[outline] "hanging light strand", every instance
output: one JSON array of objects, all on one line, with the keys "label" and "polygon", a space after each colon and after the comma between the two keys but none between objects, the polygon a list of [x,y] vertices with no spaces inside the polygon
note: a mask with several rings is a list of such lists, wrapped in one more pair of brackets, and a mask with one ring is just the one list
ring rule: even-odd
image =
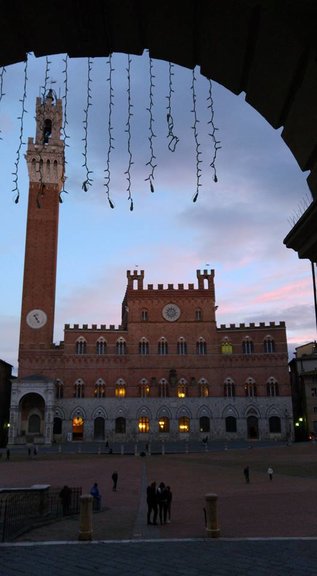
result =
[{"label": "hanging light strand", "polygon": [[[46,111],[46,104],[47,106],[46,98],[48,90],[48,84],[50,80],[50,68],[51,62],[48,57],[46,57],[45,64],[44,82],[42,87],[42,97],[43,105],[41,109],[40,126],[40,131],[44,136],[44,130]],[[44,194],[45,185],[43,181],[44,177],[43,171],[44,165],[42,154],[45,147],[44,140],[43,138],[41,147],[38,151],[39,157],[38,167],[40,186],[37,193],[36,199],[37,207],[40,208],[41,206],[41,198]]]},{"label": "hanging light strand", "polygon": [[154,149],[153,140],[156,136],[153,129],[154,125],[153,109],[154,101],[153,93],[155,85],[154,83],[153,64],[152,59],[149,54],[149,77],[150,81],[149,90],[149,107],[146,109],[149,113],[149,136],[148,136],[150,152],[150,160],[146,164],[146,166],[149,166],[150,171],[148,177],[144,180],[149,182],[150,186],[150,190],[153,194],[154,190],[154,172],[157,165],[155,162],[156,157],[154,154]]},{"label": "hanging light strand", "polygon": [[[3,91],[4,77],[5,72],[6,74],[6,69],[5,67],[1,67],[0,70],[0,104],[2,99],[5,95],[5,92]],[[0,140],[4,139],[1,137],[2,131],[0,128]]]},{"label": "hanging light strand", "polygon": [[111,152],[114,148],[113,144],[114,140],[112,133],[113,129],[112,122],[112,115],[114,103],[114,91],[112,83],[112,73],[114,72],[114,68],[112,66],[112,54],[109,54],[108,62],[109,75],[107,79],[109,83],[109,96],[108,119],[108,124],[107,128],[108,136],[108,146],[106,163],[105,176],[105,181],[104,185],[106,190],[106,193],[109,204],[112,209],[114,208],[114,204],[110,196],[110,187],[111,177],[110,164]]},{"label": "hanging light strand", "polygon": [[28,68],[28,55],[27,53],[24,65],[24,77],[23,92],[22,97],[19,101],[21,102],[21,114],[18,118],[20,122],[19,144],[16,152],[15,169],[13,173],[14,178],[13,179],[14,187],[12,191],[15,193],[15,203],[17,204],[20,198],[19,185],[19,169],[21,154],[21,150],[23,145],[24,121],[24,117],[27,112],[25,105],[27,94]]},{"label": "hanging light strand", "polygon": [[179,139],[174,133],[174,122],[172,110],[172,97],[174,92],[173,85],[173,81],[174,71],[173,73],[174,65],[169,61],[169,92],[167,98],[168,102],[167,109],[167,119],[168,133],[167,137],[169,140],[168,145],[168,149],[172,152],[174,152],[179,141]]},{"label": "hanging light strand", "polygon": [[128,162],[128,167],[125,173],[127,175],[128,187],[127,185],[128,199],[130,202],[130,211],[133,211],[133,200],[131,192],[131,170],[133,163],[134,165],[131,146],[131,119],[133,115],[132,110],[133,106],[131,102],[131,57],[129,53],[128,55],[127,76],[127,80],[128,84],[127,88],[128,106],[128,110],[126,126],[127,138],[127,145],[129,161]]},{"label": "hanging light strand", "polygon": [[196,191],[193,197],[193,202],[196,202],[199,194],[199,189],[201,185],[200,181],[202,172],[200,166],[202,162],[201,157],[200,145],[198,135],[199,137],[198,130],[198,126],[199,120],[197,114],[197,107],[196,82],[195,69],[193,69],[192,74],[192,86],[191,84],[192,93],[193,107],[192,111],[194,118],[194,122],[192,127],[194,134],[195,147],[196,157]]},{"label": "hanging light strand", "polygon": [[88,130],[89,110],[91,103],[92,98],[91,93],[91,74],[93,65],[92,62],[92,58],[88,58],[87,83],[87,92],[86,107],[84,110],[84,118],[83,122],[84,132],[84,137],[82,140],[84,143],[84,151],[82,154],[84,158],[84,162],[82,166],[86,171],[86,179],[82,185],[82,189],[87,193],[89,186],[91,186],[93,181],[91,177],[92,172],[88,166]]},{"label": "hanging light strand", "polygon": [[211,125],[211,132],[207,135],[209,135],[212,141],[213,145],[213,155],[211,160],[210,165],[213,171],[213,179],[215,183],[218,182],[216,167],[216,162],[218,150],[221,149],[221,142],[216,139],[216,131],[219,129],[215,127],[214,120],[214,104],[212,92],[212,83],[209,79],[209,94],[207,98],[208,105],[208,109],[210,109],[210,119],[207,123]]},{"label": "hanging light strand", "polygon": [[60,191],[59,198],[61,204],[63,202],[62,198],[62,194],[68,194],[67,190],[65,189],[66,173],[67,160],[66,159],[66,149],[70,145],[66,142],[70,138],[67,133],[68,119],[68,94],[69,90],[68,79],[68,55],[66,54],[63,60],[65,66],[62,72],[64,76],[64,93],[63,97],[64,103],[63,116],[62,133],[64,142],[63,159],[63,174],[62,178],[63,186],[62,190]]}]

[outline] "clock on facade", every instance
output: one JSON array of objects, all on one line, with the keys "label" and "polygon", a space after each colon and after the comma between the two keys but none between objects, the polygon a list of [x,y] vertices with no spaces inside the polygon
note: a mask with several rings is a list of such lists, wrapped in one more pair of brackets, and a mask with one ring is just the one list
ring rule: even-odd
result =
[{"label": "clock on facade", "polygon": [[26,321],[29,326],[34,329],[37,329],[42,327],[46,324],[47,320],[47,316],[46,314],[43,310],[39,309],[34,309],[29,312],[26,317]]},{"label": "clock on facade", "polygon": [[170,321],[170,322],[175,321],[180,317],[180,312],[181,314],[180,308],[175,304],[170,303],[170,304],[165,305],[162,311],[162,314],[165,320]]}]

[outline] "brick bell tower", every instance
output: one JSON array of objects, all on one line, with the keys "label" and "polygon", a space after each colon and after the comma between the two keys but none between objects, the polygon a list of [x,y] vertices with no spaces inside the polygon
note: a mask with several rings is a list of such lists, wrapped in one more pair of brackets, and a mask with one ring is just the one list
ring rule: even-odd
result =
[{"label": "brick bell tower", "polygon": [[29,192],[23,285],[19,353],[19,375],[25,374],[32,354],[37,350],[50,348],[53,341],[56,277],[58,226],[60,193],[63,187],[64,175],[64,143],[61,139],[62,119],[62,99],[57,99],[53,90],[49,90],[44,98],[38,97],[36,101],[36,134],[35,141],[29,137],[26,156],[29,178]]}]

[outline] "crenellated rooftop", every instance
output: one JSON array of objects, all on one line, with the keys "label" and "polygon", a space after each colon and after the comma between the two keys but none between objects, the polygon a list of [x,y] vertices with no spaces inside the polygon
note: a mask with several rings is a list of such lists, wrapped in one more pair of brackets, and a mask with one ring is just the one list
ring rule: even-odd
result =
[{"label": "crenellated rooftop", "polygon": [[152,291],[156,290],[160,291],[164,291],[207,290],[214,290],[214,286],[213,282],[215,273],[214,270],[205,270],[201,271],[197,269],[196,274],[198,281],[198,285],[196,289],[194,283],[190,283],[186,286],[182,283],[177,284],[177,287],[172,284],[165,285],[160,283],[155,288],[153,284],[148,284],[146,288],[143,286],[144,276],[144,270],[139,270],[127,271],[128,286],[127,287],[128,291],[133,290]]},{"label": "crenellated rooftop", "polygon": [[78,325],[80,324],[69,325],[71,324],[65,324],[64,326],[64,330],[71,331],[69,330],[78,331],[109,331],[107,332],[114,331],[122,331],[124,330],[122,326],[123,325],[116,326],[111,324],[107,327],[108,326],[104,324],[98,325],[93,323],[90,327],[88,324]]},{"label": "crenellated rooftop", "polygon": [[220,327],[217,327],[218,330],[233,330],[250,329],[254,329],[273,328],[271,327],[280,328],[285,328],[285,321],[281,321],[277,323],[275,322],[268,322],[270,323],[261,322],[258,324],[252,323],[252,322],[248,324],[243,323],[237,324],[228,324],[230,325],[221,324]]}]

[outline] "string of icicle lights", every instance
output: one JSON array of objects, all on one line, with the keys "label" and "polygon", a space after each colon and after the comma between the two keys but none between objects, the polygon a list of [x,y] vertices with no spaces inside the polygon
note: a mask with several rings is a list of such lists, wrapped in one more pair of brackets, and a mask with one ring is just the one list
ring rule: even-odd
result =
[{"label": "string of icicle lights", "polygon": [[[60,57],[58,74],[51,70],[51,58],[40,59],[44,62],[40,92],[44,104],[47,93],[55,83],[57,97],[63,100],[63,121],[61,135],[65,145],[63,178],[60,202],[64,193],[68,193],[70,184],[67,179],[66,168],[71,172],[73,168],[69,153],[80,146],[83,160],[77,170],[76,181],[80,180],[82,190],[87,192],[98,187],[99,178],[96,174],[95,150],[96,130],[93,110],[101,108],[100,99],[101,92],[103,111],[98,120],[98,131],[102,132],[105,145],[103,157],[103,188],[109,207],[115,209],[114,194],[118,192],[118,157],[120,157],[121,174],[126,180],[126,191],[130,212],[135,208],[135,179],[142,170],[142,159],[137,161],[141,149],[143,154],[144,190],[152,193],[160,190],[160,168],[165,166],[160,157],[162,147],[169,153],[178,158],[178,167],[182,159],[182,149],[192,148],[192,160],[184,159],[184,168],[188,174],[192,163],[192,176],[195,180],[192,198],[195,203],[200,195],[218,180],[216,165],[218,151],[221,147],[216,135],[214,100],[211,80],[207,80],[207,94],[203,97],[201,87],[198,83],[200,75],[197,68],[186,72],[172,63],[153,60],[148,50],[144,57],[146,64],[140,82],[140,70],[137,56],[111,54],[105,59],[89,58],[80,60],[80,74],[78,60],[75,85],[72,73],[73,60],[66,55]],[[14,198],[17,203],[20,197],[19,182],[19,166],[23,156],[24,139],[33,133],[28,130],[25,134],[26,102],[34,111],[34,101],[30,99],[30,83],[28,79],[28,64],[33,55],[27,55],[24,64],[24,76],[21,89],[19,121],[19,136],[13,175],[13,188]],[[74,139],[71,116],[74,116],[72,104],[73,93],[77,91],[76,107],[82,99],[81,114],[76,113],[76,136],[81,131],[81,137]],[[6,96],[6,68],[0,68],[0,113],[2,103]],[[0,146],[5,140],[5,133],[0,125]],[[95,72],[95,64],[105,61],[101,71]],[[144,119],[140,123],[138,110],[142,104]],[[185,128],[192,131],[192,140],[185,135]],[[140,97],[140,84],[144,86],[144,94]],[[41,194],[40,190],[37,202],[40,208]],[[183,77],[181,85],[179,79],[180,69]],[[122,66],[123,57],[126,63]]]}]

